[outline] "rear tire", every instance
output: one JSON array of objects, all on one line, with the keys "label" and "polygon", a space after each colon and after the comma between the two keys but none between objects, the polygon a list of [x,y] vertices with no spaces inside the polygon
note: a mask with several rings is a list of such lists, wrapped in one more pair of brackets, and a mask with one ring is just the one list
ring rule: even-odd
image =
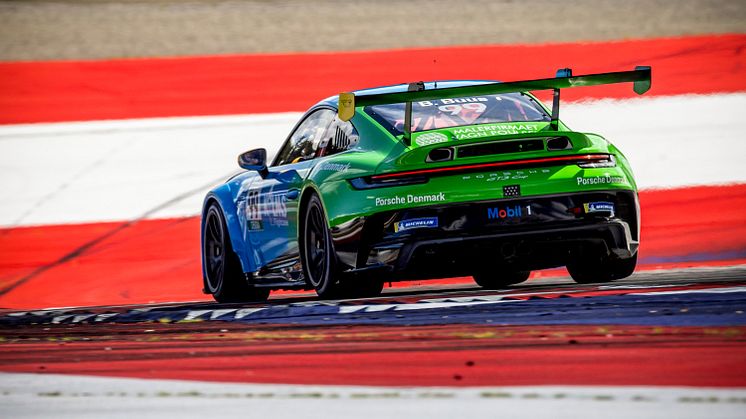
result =
[{"label": "rear tire", "polygon": [[507,271],[503,272],[481,272],[473,275],[475,282],[480,286],[487,289],[500,289],[526,281],[530,275],[530,271]]},{"label": "rear tire", "polygon": [[337,263],[332,241],[323,207],[320,198],[314,193],[310,198],[305,208],[302,239],[303,240],[302,259],[303,272],[309,285],[314,288],[319,297],[327,299],[336,298],[340,295],[341,285],[336,271]]},{"label": "rear tire", "polygon": [[342,280],[327,221],[320,198],[315,193],[309,200],[306,206],[304,218],[302,241],[303,239],[302,258],[303,271],[309,285],[314,288],[320,298],[327,299],[360,298],[374,297],[380,294],[384,285],[384,281],[368,278],[363,278]]},{"label": "rear tire", "polygon": [[575,282],[583,284],[596,283],[604,283],[628,277],[634,272],[637,261],[637,253],[633,257],[626,259],[605,259],[589,263],[572,263],[567,265],[568,271]]},{"label": "rear tire", "polygon": [[222,303],[247,302],[253,302],[266,301],[270,293],[270,288],[257,288],[250,286],[247,282],[238,257],[232,249],[229,234],[222,211],[218,204],[212,203],[207,210],[202,233],[203,241],[202,255],[205,272],[204,284],[207,291],[212,294],[215,300]]}]

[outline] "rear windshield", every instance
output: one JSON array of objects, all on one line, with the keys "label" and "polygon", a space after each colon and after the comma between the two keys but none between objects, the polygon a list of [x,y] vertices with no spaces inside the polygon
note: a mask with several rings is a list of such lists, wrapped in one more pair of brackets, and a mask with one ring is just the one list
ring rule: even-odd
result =
[{"label": "rear windshield", "polygon": [[[503,94],[414,102],[412,104],[412,132],[423,131],[451,127],[504,122],[529,122],[550,121],[550,117],[540,105],[530,96],[520,93]],[[392,104],[368,106],[364,108],[365,112],[393,134],[398,135],[403,134],[405,103]]]}]

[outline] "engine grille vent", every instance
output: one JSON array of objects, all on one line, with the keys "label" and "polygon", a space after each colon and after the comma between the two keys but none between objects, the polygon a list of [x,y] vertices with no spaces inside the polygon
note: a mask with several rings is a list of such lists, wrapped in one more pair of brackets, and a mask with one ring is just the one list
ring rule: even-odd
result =
[{"label": "engine grille vent", "polygon": [[540,139],[532,139],[534,140],[512,141],[500,141],[459,147],[457,150],[457,158],[484,156],[492,155],[544,150],[544,142]]}]

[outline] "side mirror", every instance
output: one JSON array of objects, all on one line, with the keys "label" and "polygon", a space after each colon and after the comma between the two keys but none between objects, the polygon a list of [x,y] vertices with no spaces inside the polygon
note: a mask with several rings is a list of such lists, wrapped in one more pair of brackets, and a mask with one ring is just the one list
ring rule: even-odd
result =
[{"label": "side mirror", "polygon": [[238,164],[242,169],[258,171],[262,177],[266,177],[268,172],[266,160],[266,149],[260,148],[245,152],[238,156]]}]

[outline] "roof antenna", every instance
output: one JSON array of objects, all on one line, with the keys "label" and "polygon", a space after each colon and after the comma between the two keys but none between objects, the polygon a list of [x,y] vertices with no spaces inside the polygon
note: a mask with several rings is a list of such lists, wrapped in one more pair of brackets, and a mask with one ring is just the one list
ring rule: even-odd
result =
[{"label": "roof antenna", "polygon": [[[436,78],[434,82],[434,89],[437,89],[437,75]],[[434,67],[437,63],[437,60],[435,59],[433,59],[433,61]]]},{"label": "roof antenna", "polygon": [[[411,146],[411,135],[412,113],[412,101],[405,101],[405,112],[403,136],[403,141],[406,146]],[[413,83],[409,83],[407,91],[409,92],[424,91],[425,89],[425,83],[422,81]]]}]

